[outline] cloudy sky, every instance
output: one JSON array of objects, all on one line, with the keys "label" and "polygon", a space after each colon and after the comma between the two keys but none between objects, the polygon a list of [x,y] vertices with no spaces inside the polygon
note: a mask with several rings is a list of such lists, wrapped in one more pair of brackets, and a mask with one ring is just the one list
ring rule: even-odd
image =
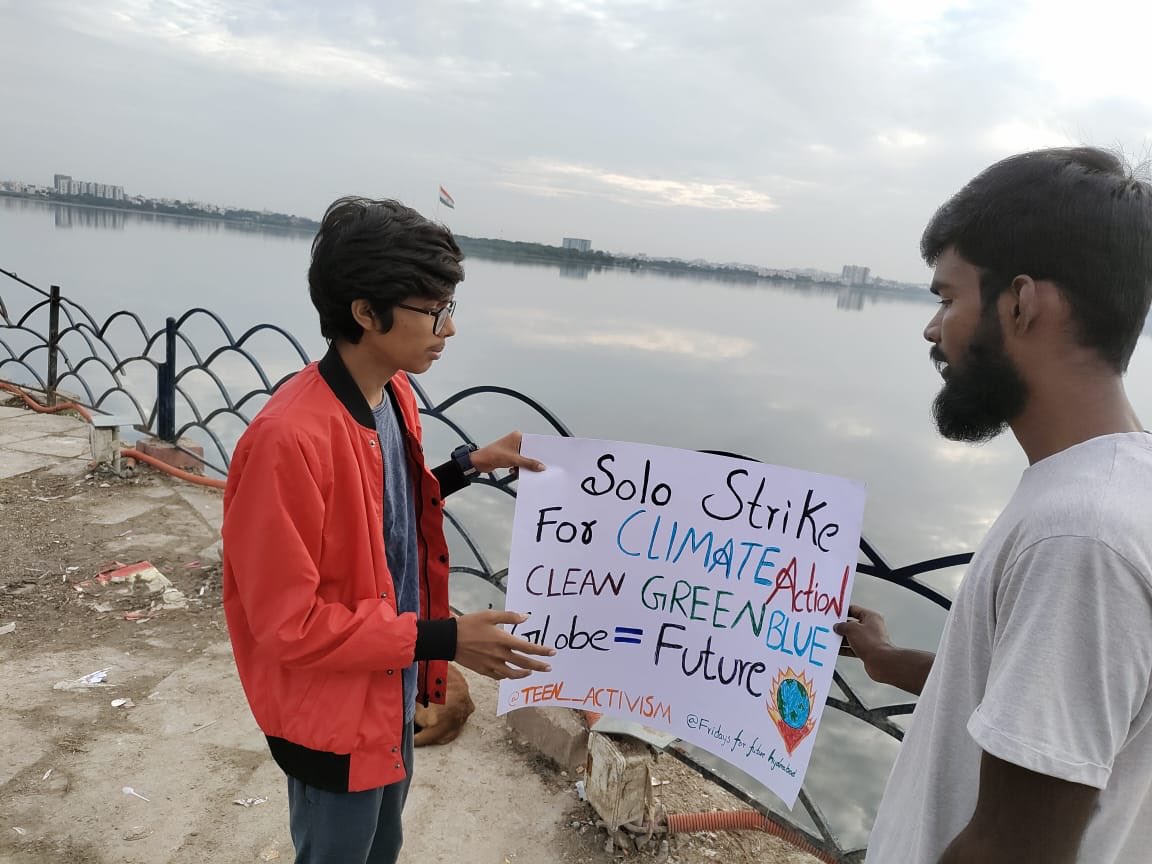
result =
[{"label": "cloudy sky", "polygon": [[434,215],[439,183],[454,195],[458,208],[439,214],[460,233],[556,243],[565,235],[589,237],[596,249],[832,270],[857,262],[888,278],[927,281],[916,251],[920,230],[937,205],[983,166],[1013,151],[1069,142],[1115,146],[1140,159],[1152,141],[1151,7],[1126,0],[985,2],[974,0],[480,0],[359,3],[343,0],[0,0],[0,178],[49,183],[54,172],[123,185],[128,192],[317,215],[332,198],[349,193],[396,197]]}]

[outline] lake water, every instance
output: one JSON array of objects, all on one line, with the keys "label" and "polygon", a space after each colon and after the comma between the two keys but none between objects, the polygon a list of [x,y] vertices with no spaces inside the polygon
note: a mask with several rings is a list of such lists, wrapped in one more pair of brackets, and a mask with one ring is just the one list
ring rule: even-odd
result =
[{"label": "lake water", "polygon": [[[457,334],[422,384],[435,401],[472,385],[499,384],[533,396],[557,414],[576,435],[738,453],[773,463],[853,478],[868,486],[865,534],[893,566],[972,549],[1008,498],[1026,462],[1010,436],[980,447],[945,442],[934,431],[928,406],[940,383],[921,333],[936,308],[927,294],[896,298],[884,294],[760,282],[744,283],[615,271],[572,273],[559,268],[470,259],[457,294]],[[237,335],[257,322],[275,323],[294,333],[314,358],[324,352],[306,287],[310,237],[244,231],[214,223],[161,219],[0,198],[0,265],[45,288],[52,282],[101,320],[121,308],[136,311],[152,330],[195,305],[216,311]],[[896,746],[893,740],[835,712],[826,713],[809,773],[809,789],[847,845],[864,845]],[[895,641],[934,650],[944,612],[905,591],[861,576],[853,599],[886,611]],[[460,416],[478,441],[488,441],[514,426],[543,433],[547,428],[497,396],[466,402]],[[453,499],[457,512],[487,527],[497,568],[506,561],[507,514],[479,494]],[[1152,418],[1152,351],[1145,336],[1133,360],[1127,385],[1139,414]],[[840,671],[869,698],[904,701],[899,692],[869,685],[854,661],[840,661]],[[27,290],[0,277],[0,298],[17,309],[27,300]],[[962,573],[951,569],[926,579],[950,594]],[[446,432],[430,429],[429,453],[451,446]],[[295,368],[291,356],[283,354],[278,373]]]}]

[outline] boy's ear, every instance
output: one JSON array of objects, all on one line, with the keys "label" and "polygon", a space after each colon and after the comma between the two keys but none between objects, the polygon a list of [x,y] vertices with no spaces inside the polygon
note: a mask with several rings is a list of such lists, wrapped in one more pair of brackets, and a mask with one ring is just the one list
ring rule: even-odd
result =
[{"label": "boy's ear", "polygon": [[350,308],[351,314],[358,325],[365,330],[373,330],[377,328],[378,322],[376,317],[368,300],[361,298],[352,301]]}]

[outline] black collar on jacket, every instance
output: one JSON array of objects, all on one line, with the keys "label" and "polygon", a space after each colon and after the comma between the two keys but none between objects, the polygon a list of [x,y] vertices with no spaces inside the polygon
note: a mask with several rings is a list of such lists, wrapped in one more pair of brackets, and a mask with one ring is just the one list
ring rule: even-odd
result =
[{"label": "black collar on jacket", "polygon": [[332,344],[325,355],[319,362],[318,367],[319,373],[354,419],[362,426],[374,430],[376,426],[372,411],[362,393],[348,370],[334,344]]}]

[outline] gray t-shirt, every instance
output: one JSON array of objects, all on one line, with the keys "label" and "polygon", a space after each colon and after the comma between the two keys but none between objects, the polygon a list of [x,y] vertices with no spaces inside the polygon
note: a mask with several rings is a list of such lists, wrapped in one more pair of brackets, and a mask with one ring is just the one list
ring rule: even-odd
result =
[{"label": "gray t-shirt", "polygon": [[[387,561],[394,585],[398,613],[420,613],[417,541],[415,527],[414,494],[409,475],[404,442],[397,414],[389,397],[386,393],[383,402],[372,410],[380,442],[384,468],[384,536]],[[404,722],[411,721],[414,715],[417,684],[418,663],[413,663],[403,671]]]},{"label": "gray t-shirt", "polygon": [[1096,437],[1028,467],[1013,497],[977,551],[957,594],[935,661],[890,778],[870,839],[867,861],[879,864],[935,864],[949,843],[968,824],[977,800],[981,751],[1039,773],[1101,789],[1098,805],[1084,834],[1078,860],[1087,864],[1125,864],[1150,861],[1152,838],[1152,532],[1152,434],[1132,433]]}]

